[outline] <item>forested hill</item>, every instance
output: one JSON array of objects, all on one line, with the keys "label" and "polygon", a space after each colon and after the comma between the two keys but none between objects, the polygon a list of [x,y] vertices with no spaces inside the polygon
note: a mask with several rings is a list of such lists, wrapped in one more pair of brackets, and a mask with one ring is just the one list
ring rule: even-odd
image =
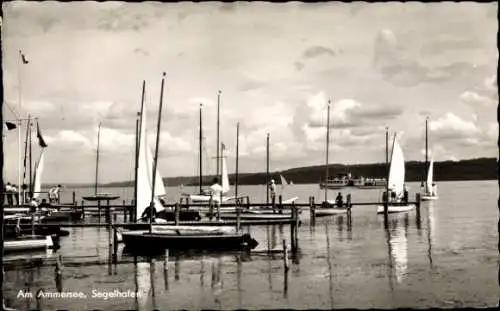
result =
[{"label": "forested hill", "polygon": [[[467,180],[496,180],[498,175],[498,166],[496,158],[480,158],[467,160],[434,162],[434,181],[440,181]],[[284,176],[288,182],[292,181],[296,184],[301,183],[317,183],[324,177],[325,171],[324,165],[304,167],[290,169],[278,172],[272,172],[270,176],[280,184],[280,174]],[[351,173],[353,177],[384,177],[387,173],[387,168],[385,163],[377,163],[373,164],[345,165],[337,164],[333,164],[329,166],[330,175]],[[424,162],[411,161],[406,163],[406,181],[421,181],[426,175],[424,168]],[[238,183],[241,185],[248,185],[265,184],[266,172],[260,172],[258,173],[247,173],[239,174]],[[176,177],[164,178],[164,182],[166,186],[191,185],[197,185],[199,180],[199,176],[191,176],[189,177]],[[117,187],[134,185],[132,181],[116,182],[104,185]],[[204,176],[203,180],[205,184],[209,184],[214,176]],[[235,174],[229,176],[230,184],[234,184],[235,178]]]}]

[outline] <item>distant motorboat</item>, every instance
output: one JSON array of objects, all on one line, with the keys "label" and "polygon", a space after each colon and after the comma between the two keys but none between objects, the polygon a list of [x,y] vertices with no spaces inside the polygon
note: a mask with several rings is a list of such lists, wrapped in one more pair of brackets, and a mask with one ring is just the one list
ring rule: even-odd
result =
[{"label": "distant motorboat", "polygon": [[330,179],[326,182],[321,182],[320,184],[320,188],[323,189],[340,189],[348,186],[349,181],[346,179],[340,179],[336,178],[334,179]]}]

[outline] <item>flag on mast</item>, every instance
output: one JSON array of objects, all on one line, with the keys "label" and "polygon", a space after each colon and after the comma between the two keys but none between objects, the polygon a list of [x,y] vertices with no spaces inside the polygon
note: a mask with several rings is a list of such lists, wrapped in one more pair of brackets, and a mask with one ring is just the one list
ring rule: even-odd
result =
[{"label": "flag on mast", "polygon": [[26,57],[22,52],[20,49],[19,52],[21,57],[21,61],[22,59],[23,64],[28,64],[29,62]]},{"label": "flag on mast", "polygon": [[39,144],[41,148],[44,148],[48,146],[44,139],[43,138],[43,137],[40,130],[39,124],[37,121],[37,137],[39,141]]}]

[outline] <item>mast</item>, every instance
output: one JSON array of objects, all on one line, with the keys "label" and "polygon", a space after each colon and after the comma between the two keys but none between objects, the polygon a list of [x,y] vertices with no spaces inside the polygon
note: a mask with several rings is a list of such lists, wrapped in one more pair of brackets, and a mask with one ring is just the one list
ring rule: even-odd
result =
[{"label": "mast", "polygon": [[269,204],[269,139],[270,135],[271,134],[267,133],[266,148],[266,163],[267,161],[266,170],[266,204]]},{"label": "mast", "polygon": [[[428,117],[426,117],[425,128],[425,161],[424,176],[426,176],[428,168]],[[430,186],[432,186],[431,184]]]},{"label": "mast", "polygon": [[157,128],[157,132],[155,148],[155,153],[153,162],[152,181],[152,187],[150,207],[150,213],[149,222],[150,220],[149,233],[153,232],[152,231],[152,223],[155,191],[156,179],[157,162],[158,158],[159,142],[160,137],[161,119],[162,110],[163,102],[163,97],[164,85],[166,73],[164,71],[161,84],[160,103],[159,108]]},{"label": "mast", "polygon": [[203,163],[202,156],[202,110],[202,105],[200,102],[199,115],[199,190],[201,195],[202,193],[202,166],[203,168],[202,161]]},{"label": "mast", "polygon": [[216,160],[216,177],[217,175],[220,179],[221,178],[219,168],[219,164],[221,160],[219,151],[220,141],[220,98],[221,92],[219,89],[217,99],[217,140],[216,145],[217,143]]},{"label": "mast", "polygon": [[324,195],[325,199],[325,205],[327,201],[328,182],[329,174],[328,164],[329,166],[329,145],[330,137],[329,139],[330,123],[330,112],[331,102],[332,101],[328,100],[327,113],[327,123],[326,144],[326,149],[325,170],[325,188],[324,186],[325,191]]},{"label": "mast", "polygon": [[[142,124],[142,118],[145,96],[145,80],[143,80],[142,86],[141,105],[141,109],[139,113],[138,111],[136,122],[136,131],[135,154],[135,175],[134,194],[134,198],[136,206],[137,206],[137,200],[138,178],[138,171],[139,163],[138,163],[140,140],[140,131]],[[135,220],[137,216],[135,214],[134,216],[134,220]]]},{"label": "mast", "polygon": [[97,143],[96,162],[96,167],[95,182],[94,193],[95,191],[95,196],[97,196],[98,180],[98,176],[99,160],[99,156],[100,138],[100,132],[102,123],[100,122],[98,126],[98,132]]},{"label": "mast", "polygon": [[[26,176],[28,172],[28,163],[27,165],[28,157],[28,144],[30,137],[29,139],[30,126],[31,122],[30,119],[30,115],[29,115],[27,120],[27,124],[25,137],[24,148],[24,154],[23,167],[24,167],[22,180],[22,184],[26,184]],[[20,193],[22,185],[20,184],[18,185],[19,189],[18,189]],[[30,191],[30,189],[29,188],[24,191]],[[24,202],[24,197],[23,200]]]},{"label": "mast", "polygon": [[384,223],[386,227],[387,225],[387,214],[388,210],[389,194],[389,170],[390,172],[389,164],[388,145],[388,127],[386,127],[386,131],[385,135],[386,141],[386,199],[384,203]]},{"label": "mast", "polygon": [[31,117],[29,116],[29,163],[29,185],[28,190],[29,198],[31,199],[33,196],[33,179],[32,152],[32,126]]},{"label": "mast", "polygon": [[236,136],[236,160],[235,179],[235,193],[236,201],[238,198],[238,177],[239,155],[239,122],[237,123]]}]

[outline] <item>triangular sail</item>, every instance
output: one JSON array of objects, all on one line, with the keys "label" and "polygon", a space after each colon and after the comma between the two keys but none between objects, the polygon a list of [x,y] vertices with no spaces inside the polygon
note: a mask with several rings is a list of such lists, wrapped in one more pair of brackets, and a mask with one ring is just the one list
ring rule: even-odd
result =
[{"label": "triangular sail", "polygon": [[[146,208],[150,205],[153,186],[152,181],[153,157],[147,140],[146,109],[144,108],[144,112],[141,116],[141,124],[139,144],[139,150],[137,174],[137,179],[136,217],[138,220]],[[165,188],[160,185],[162,177],[158,178],[159,175],[158,170],[156,172],[157,176],[156,180],[154,205],[157,212],[164,210],[164,208],[156,197],[158,195],[165,194]]]},{"label": "triangular sail", "polygon": [[395,135],[394,140],[392,154],[390,165],[389,178],[388,182],[389,184],[389,189],[396,192],[396,197],[401,197],[403,193],[405,178],[405,165],[403,153],[401,148]]},{"label": "triangular sail", "polygon": [[288,184],[286,180],[283,175],[280,174],[281,184],[284,185]]},{"label": "triangular sail", "polygon": [[41,151],[39,159],[36,166],[34,179],[33,192],[33,197],[37,199],[39,198],[41,190],[41,179],[44,167],[44,148],[42,148]]},{"label": "triangular sail", "polygon": [[230,186],[229,181],[227,168],[225,159],[223,156],[222,161],[222,193],[226,193],[230,190]]},{"label": "triangular sail", "polygon": [[433,159],[431,159],[428,171],[426,185],[426,193],[431,194],[432,194],[433,186]]}]

